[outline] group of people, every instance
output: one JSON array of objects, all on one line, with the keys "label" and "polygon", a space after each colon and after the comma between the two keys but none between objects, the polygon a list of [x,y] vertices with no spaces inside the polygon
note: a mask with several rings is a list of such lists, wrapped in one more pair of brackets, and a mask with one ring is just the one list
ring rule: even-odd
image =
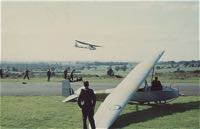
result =
[{"label": "group of people", "polygon": [[72,82],[74,79],[74,74],[75,70],[72,70],[72,71],[69,77],[68,72],[68,70],[66,68],[64,71],[64,78],[67,79],[71,80]]},{"label": "group of people", "polygon": [[[23,79],[27,79],[26,78],[29,80],[30,79],[29,76],[29,71],[30,70],[26,69],[25,74]],[[50,81],[51,75],[52,73],[50,69],[47,71],[47,78],[48,76],[47,81]]]},{"label": "group of people", "polygon": [[[75,70],[71,70],[73,71],[69,74],[71,75],[68,75],[68,71],[66,68],[64,71],[64,77],[65,79],[69,79],[71,81],[75,80],[74,79],[74,74]],[[26,78],[29,80],[30,79],[29,74],[30,72],[27,68],[24,73],[24,75],[23,79],[27,79]],[[50,81],[52,75],[52,71],[49,69],[48,68],[47,75],[47,81]],[[4,73],[2,68],[0,68],[0,77],[3,78],[3,75]]]}]

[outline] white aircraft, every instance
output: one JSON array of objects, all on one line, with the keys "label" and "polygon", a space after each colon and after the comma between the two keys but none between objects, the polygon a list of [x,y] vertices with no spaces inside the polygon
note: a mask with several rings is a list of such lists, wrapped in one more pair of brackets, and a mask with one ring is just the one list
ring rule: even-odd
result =
[{"label": "white aircraft", "polygon": [[76,40],[75,41],[75,47],[79,48],[83,48],[91,50],[96,50],[96,47],[103,47],[101,46],[92,44],[80,41]]},{"label": "white aircraft", "polygon": [[[94,117],[96,124],[96,128],[107,129],[111,126],[118,117],[121,112],[127,103],[131,101],[144,102],[156,101],[160,101],[164,100],[165,101],[179,96],[179,94],[177,90],[170,87],[163,87],[162,90],[157,91],[153,91],[152,92],[151,87],[147,87],[145,86],[141,91],[141,87],[139,90],[139,88],[141,85],[145,80],[155,65],[164,53],[164,51],[162,51],[157,53],[157,54],[150,58],[147,58],[147,60],[137,65],[127,76],[117,87],[113,89],[109,89],[101,91],[95,91],[95,95],[96,94],[106,93],[109,94],[104,101],[100,106],[96,113]],[[76,99],[79,95],[81,90],[84,87],[81,87],[73,94],[67,97],[63,102],[65,102]]]}]

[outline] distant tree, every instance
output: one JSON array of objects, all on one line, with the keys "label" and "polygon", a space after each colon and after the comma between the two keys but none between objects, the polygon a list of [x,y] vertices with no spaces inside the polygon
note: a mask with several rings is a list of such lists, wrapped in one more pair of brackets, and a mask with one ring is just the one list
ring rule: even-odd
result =
[{"label": "distant tree", "polygon": [[70,71],[70,67],[69,66],[66,68],[69,72]]},{"label": "distant tree", "polygon": [[127,69],[127,65],[123,65],[121,68],[121,70],[126,71]]},{"label": "distant tree", "polygon": [[196,66],[192,63],[188,66],[190,67],[194,67]]},{"label": "distant tree", "polygon": [[156,66],[156,69],[161,69],[161,67],[160,66]]},{"label": "distant tree", "polygon": [[56,71],[54,70],[57,68],[53,67],[51,69],[52,71]]},{"label": "distant tree", "polygon": [[174,68],[175,62],[176,61],[171,61],[171,67]]},{"label": "distant tree", "polygon": [[11,71],[11,68],[8,66],[6,67],[7,71]]},{"label": "distant tree", "polygon": [[84,70],[85,68],[86,67],[82,66],[81,65],[80,70]]},{"label": "distant tree", "polygon": [[176,64],[175,67],[176,68],[180,67],[179,64]]},{"label": "distant tree", "polygon": [[190,62],[185,62],[183,65],[186,67],[188,67],[189,63]]},{"label": "distant tree", "polygon": [[12,71],[18,71],[18,69],[14,67],[12,67]]},{"label": "distant tree", "polygon": [[115,70],[118,71],[120,70],[120,67],[119,66],[115,66]]},{"label": "distant tree", "polygon": [[88,65],[86,66],[88,70],[91,68],[90,65]]}]

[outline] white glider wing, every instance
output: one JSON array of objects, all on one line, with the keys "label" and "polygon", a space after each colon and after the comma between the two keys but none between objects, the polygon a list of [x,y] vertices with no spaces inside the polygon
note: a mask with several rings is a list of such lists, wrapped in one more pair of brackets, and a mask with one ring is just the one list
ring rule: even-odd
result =
[{"label": "white glider wing", "polygon": [[94,47],[103,47],[98,45],[97,45],[85,42],[79,41],[80,40],[75,40],[76,43],[78,43],[91,46]]},{"label": "white glider wing", "polygon": [[[81,89],[84,89],[84,87],[81,87],[77,90],[76,90],[74,94],[69,96],[62,101],[63,102],[68,102],[78,98],[80,94]],[[112,93],[110,92],[114,89],[105,89],[107,90],[102,90],[94,91],[95,94],[105,94],[103,93],[107,94]]]},{"label": "white glider wing", "polygon": [[100,94],[105,93],[106,94],[110,94],[114,88],[110,89],[108,89],[102,90],[94,91],[95,94]]},{"label": "white glider wing", "polygon": [[127,76],[116,88],[112,90],[112,92],[108,95],[104,101],[100,106],[97,111],[94,117],[97,129],[107,129],[112,125],[119,115],[123,109],[130,100],[133,97],[134,93],[147,77],[151,70],[158,61],[162,55],[163,55],[164,51],[161,51],[151,58],[147,58],[147,60],[137,65]]},{"label": "white glider wing", "polygon": [[63,102],[67,102],[75,99],[78,98],[79,95],[81,91],[81,89],[84,89],[83,85],[81,88],[80,86],[80,88],[76,90],[74,94],[69,96],[62,101]]},{"label": "white glider wing", "polygon": [[74,94],[72,95],[71,95],[64,99],[62,102],[68,102],[77,98],[78,98],[79,95],[75,94]]}]

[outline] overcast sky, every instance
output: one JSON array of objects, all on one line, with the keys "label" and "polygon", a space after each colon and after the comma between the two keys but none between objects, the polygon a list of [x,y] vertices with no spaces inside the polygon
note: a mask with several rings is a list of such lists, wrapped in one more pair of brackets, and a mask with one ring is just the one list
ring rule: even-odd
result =
[{"label": "overcast sky", "polygon": [[[2,36],[1,49],[2,51],[1,60],[14,61],[89,61],[140,61],[145,59],[149,55],[158,49],[162,49],[166,51],[165,55],[163,56],[162,60],[173,60],[177,61],[184,60],[199,60],[198,17],[198,2],[2,2],[1,9],[2,19]],[[91,51],[74,47],[74,40],[79,40],[92,43],[103,46],[95,51]]]}]

